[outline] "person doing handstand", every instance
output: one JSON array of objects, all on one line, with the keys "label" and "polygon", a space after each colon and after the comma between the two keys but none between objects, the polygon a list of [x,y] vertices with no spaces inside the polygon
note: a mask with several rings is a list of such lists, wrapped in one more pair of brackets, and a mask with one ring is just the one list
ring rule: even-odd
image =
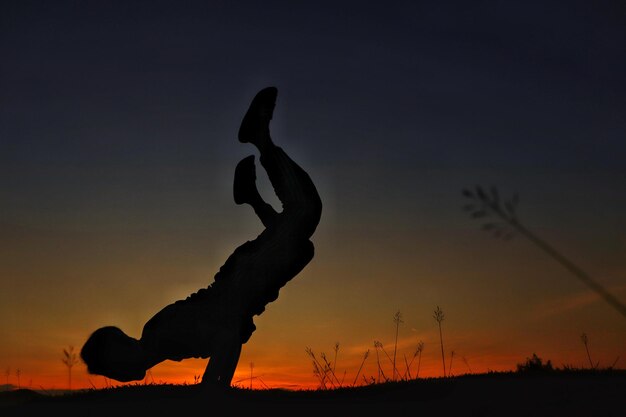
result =
[{"label": "person doing handstand", "polygon": [[282,205],[282,211],[278,212],[260,196],[256,186],[254,154],[245,158],[236,166],[233,193],[236,204],[249,204],[266,227],[256,238],[241,245],[229,257],[216,275],[211,285],[162,309],[145,324],[140,339],[130,337],[117,327],[111,326],[100,328],[91,334],[81,350],[81,357],[87,365],[89,373],[101,375],[123,382],[143,379],[148,369],[165,360],[179,361],[188,358],[210,358],[202,379],[202,385],[229,387],[237,365],[243,344],[247,342],[256,328],[252,317],[261,314],[268,303],[277,299],[280,289],[309,263],[314,255],[314,246],[310,240],[320,220],[322,207],[321,199],[309,175],[280,148],[274,144],[270,136],[269,125],[273,115],[277,93],[276,87],[268,87],[257,93],[243,119],[238,134],[239,142],[254,144],[260,153],[260,161]]}]

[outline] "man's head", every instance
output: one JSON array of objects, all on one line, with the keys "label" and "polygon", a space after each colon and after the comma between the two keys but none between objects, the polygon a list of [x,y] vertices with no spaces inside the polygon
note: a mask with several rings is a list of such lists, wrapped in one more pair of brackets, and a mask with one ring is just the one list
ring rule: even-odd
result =
[{"label": "man's head", "polygon": [[88,339],[81,350],[81,357],[87,365],[88,373],[101,375],[123,382],[143,379],[147,368],[146,363],[145,356],[139,341],[127,335],[117,327],[109,326],[96,330]]}]

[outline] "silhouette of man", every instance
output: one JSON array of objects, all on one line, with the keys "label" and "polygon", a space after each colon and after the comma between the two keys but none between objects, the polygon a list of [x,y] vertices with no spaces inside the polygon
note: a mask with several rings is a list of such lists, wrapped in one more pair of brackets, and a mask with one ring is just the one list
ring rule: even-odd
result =
[{"label": "silhouette of man", "polygon": [[260,153],[260,161],[282,205],[282,212],[276,212],[271,205],[264,201],[257,190],[254,155],[245,158],[236,166],[233,193],[236,204],[249,204],[266,227],[257,238],[238,247],[216,274],[213,283],[207,287],[162,309],[145,324],[140,340],[129,337],[117,327],[109,326],[98,329],[89,337],[81,351],[81,356],[91,373],[105,376],[124,382],[143,379],[147,369],[165,360],[179,361],[191,357],[210,358],[201,383],[208,386],[229,387],[241,352],[242,344],[247,342],[256,328],[252,316],[262,314],[267,304],[277,299],[280,288],[299,273],[314,257],[314,248],[310,239],[320,220],[322,204],[315,186],[306,172],[300,167],[279,147],[272,142],[269,130],[278,90],[270,86],[257,93],[243,119],[238,134],[239,142],[254,144]]}]

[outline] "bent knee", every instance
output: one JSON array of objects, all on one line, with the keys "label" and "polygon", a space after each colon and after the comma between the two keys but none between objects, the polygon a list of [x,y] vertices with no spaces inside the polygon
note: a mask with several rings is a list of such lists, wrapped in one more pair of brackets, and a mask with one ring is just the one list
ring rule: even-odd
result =
[{"label": "bent knee", "polygon": [[292,217],[304,224],[310,224],[317,225],[321,217],[322,207],[322,203],[320,197],[315,192],[315,195],[308,197],[302,201],[299,201],[295,204],[286,205],[284,208],[283,213],[287,217]]},{"label": "bent knee", "polygon": [[321,218],[321,208],[309,207],[284,212],[286,221],[285,223],[289,229],[289,233],[298,237],[307,239],[312,236]]}]

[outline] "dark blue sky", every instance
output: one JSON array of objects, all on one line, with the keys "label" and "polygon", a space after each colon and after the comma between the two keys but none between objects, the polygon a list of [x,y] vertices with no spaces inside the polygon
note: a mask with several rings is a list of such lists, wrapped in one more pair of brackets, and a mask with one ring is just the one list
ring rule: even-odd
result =
[{"label": "dark blue sky", "polygon": [[[160,306],[208,284],[232,248],[261,230],[252,213],[233,204],[231,190],[235,163],[255,150],[236,141],[237,128],[253,94],[267,85],[278,86],[279,96],[272,131],[275,139],[314,177],[324,201],[324,215],[315,239],[318,252],[305,285],[290,300],[302,307],[330,287],[336,291],[322,316],[360,314],[383,293],[389,299],[380,309],[427,308],[442,301],[466,315],[469,299],[482,307],[506,293],[494,307],[475,313],[502,317],[585,289],[525,242],[514,241],[504,249],[462,213],[461,188],[479,183],[499,186],[503,194],[521,193],[520,217],[609,287],[622,285],[626,270],[626,9],[623,1],[593,1],[386,1],[382,2],[296,1],[1,1],[0,6],[0,245],[1,249],[0,314],[28,327],[28,317],[17,317],[14,294],[37,288],[29,303],[55,313],[59,322],[84,307],[94,308],[94,315],[77,321],[77,346],[84,332],[95,328],[99,312],[112,312],[139,326]],[[151,299],[140,284],[152,280],[160,282]],[[307,315],[290,304],[282,304],[294,318]],[[111,298],[100,304],[92,289],[98,288]],[[399,291],[381,289],[381,274]],[[592,316],[600,320],[614,313],[600,309]],[[520,323],[502,320],[502,328],[513,329]],[[554,328],[577,322],[564,317]],[[260,183],[271,199],[266,180],[260,174]],[[535,299],[538,284],[547,292]],[[127,285],[127,294],[114,292]]]},{"label": "dark blue sky", "polygon": [[[78,209],[88,200],[101,208],[103,193],[111,199],[137,198],[137,191],[146,195],[136,204],[157,204],[164,196],[150,196],[155,187],[179,196],[220,175],[229,176],[232,165],[246,150],[233,144],[240,118],[255,90],[270,84],[280,88],[280,103],[274,127],[275,136],[311,164],[320,166],[341,198],[350,193],[357,208],[370,196],[358,194],[359,182],[369,191],[390,192],[394,183],[404,191],[396,199],[412,200],[411,184],[430,175],[433,188],[444,187],[442,174],[469,173],[468,183],[484,180],[519,189],[521,184],[509,182],[509,176],[530,187],[546,184],[542,176],[563,174],[601,176],[601,182],[616,180],[623,190],[626,147],[626,16],[621,2],[369,2],[309,2],[249,2],[36,2],[3,2],[0,31],[0,101],[0,162],[3,168],[3,200],[13,203],[4,209],[10,223],[30,223],[19,215],[47,203],[62,213]],[[579,185],[556,179],[555,188]]]},{"label": "dark blue sky", "polygon": [[433,5],[420,2],[314,3],[296,5],[291,2],[184,2],[25,2],[4,2],[2,12],[2,162],[51,161],[107,162],[172,159],[172,151],[187,162],[189,155],[210,151],[212,132],[224,133],[235,125],[250,93],[268,83],[277,84],[287,104],[285,127],[298,126],[298,135],[310,134],[321,144],[312,148],[331,159],[325,143],[333,144],[337,154],[363,154],[367,159],[382,156],[447,167],[463,163],[478,166],[500,163],[573,167],[615,167],[621,162],[618,153],[624,126],[626,42],[624,7],[618,2],[456,2]]}]

